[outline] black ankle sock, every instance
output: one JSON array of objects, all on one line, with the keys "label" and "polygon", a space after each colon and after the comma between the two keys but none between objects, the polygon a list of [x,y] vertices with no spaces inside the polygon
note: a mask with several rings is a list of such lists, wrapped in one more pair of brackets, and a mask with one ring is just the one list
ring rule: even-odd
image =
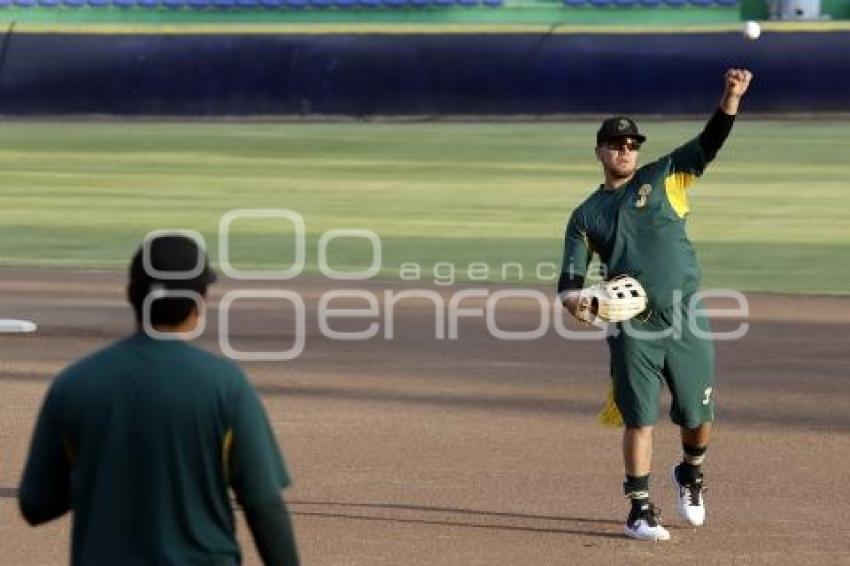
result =
[{"label": "black ankle sock", "polygon": [[625,495],[634,501],[636,499],[646,500],[649,496],[650,475],[648,474],[643,476],[634,476],[626,475],[626,479],[623,485]]},{"label": "black ankle sock", "polygon": [[692,484],[695,482],[701,477],[701,466],[690,464],[686,462],[682,462],[677,466],[676,473],[677,479],[681,485],[687,485]]},{"label": "black ankle sock", "polygon": [[705,455],[707,450],[707,446],[693,446],[683,443],[683,461],[677,468],[676,476],[679,482],[684,485],[688,485],[693,483],[698,480],[701,475],[701,466],[705,459]]}]

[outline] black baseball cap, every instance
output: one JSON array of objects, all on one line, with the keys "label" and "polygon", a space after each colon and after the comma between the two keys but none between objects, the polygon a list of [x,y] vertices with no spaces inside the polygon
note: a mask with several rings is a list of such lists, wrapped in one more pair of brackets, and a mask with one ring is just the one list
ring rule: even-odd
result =
[{"label": "black baseball cap", "polygon": [[154,284],[170,289],[191,290],[203,293],[217,278],[215,272],[210,268],[206,252],[195,239],[180,233],[161,233],[147,238],[133,256],[129,270],[130,285],[146,294]]},{"label": "black baseball cap", "polygon": [[637,125],[632,119],[624,116],[614,116],[604,120],[597,132],[597,146],[601,145],[609,140],[617,138],[630,137],[642,143],[646,140],[645,136],[639,133]]}]

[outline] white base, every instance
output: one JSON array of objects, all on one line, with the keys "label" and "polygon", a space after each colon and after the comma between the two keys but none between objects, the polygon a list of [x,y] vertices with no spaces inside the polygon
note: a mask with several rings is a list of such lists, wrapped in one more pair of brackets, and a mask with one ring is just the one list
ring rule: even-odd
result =
[{"label": "white base", "polygon": [[37,331],[37,325],[33,322],[25,320],[9,319],[0,319],[0,334],[5,333],[5,334],[30,333]]}]

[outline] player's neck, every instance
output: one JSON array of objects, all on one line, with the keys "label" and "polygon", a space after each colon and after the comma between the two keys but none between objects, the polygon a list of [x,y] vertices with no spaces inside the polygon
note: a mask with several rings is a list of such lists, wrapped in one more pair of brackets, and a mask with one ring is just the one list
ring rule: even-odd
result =
[{"label": "player's neck", "polygon": [[194,331],[199,323],[199,317],[197,312],[193,312],[189,317],[180,323],[176,324],[156,324],[152,325],[153,329],[162,333],[188,334]]},{"label": "player's neck", "polygon": [[622,177],[610,175],[606,171],[603,187],[604,190],[615,191],[619,189],[625,185],[634,177],[634,173],[626,177]]}]

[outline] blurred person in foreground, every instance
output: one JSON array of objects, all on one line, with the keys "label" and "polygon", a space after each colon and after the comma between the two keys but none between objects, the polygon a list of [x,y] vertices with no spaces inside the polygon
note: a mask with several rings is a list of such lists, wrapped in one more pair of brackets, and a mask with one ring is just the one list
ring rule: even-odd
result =
[{"label": "blurred person in foreground", "polygon": [[136,332],[69,366],[52,383],[38,417],[18,496],[21,513],[28,523],[36,526],[73,510],[71,564],[206,564],[229,565],[241,563],[241,554],[235,535],[235,517],[228,491],[232,488],[243,511],[261,557],[266,564],[295,565],[298,561],[293,529],[281,492],[291,482],[264,410],[256,393],[238,366],[189,344],[187,340],[203,321],[208,285],[216,281],[204,251],[191,239],[176,233],[148,238],[131,260],[127,294],[138,324]]}]

